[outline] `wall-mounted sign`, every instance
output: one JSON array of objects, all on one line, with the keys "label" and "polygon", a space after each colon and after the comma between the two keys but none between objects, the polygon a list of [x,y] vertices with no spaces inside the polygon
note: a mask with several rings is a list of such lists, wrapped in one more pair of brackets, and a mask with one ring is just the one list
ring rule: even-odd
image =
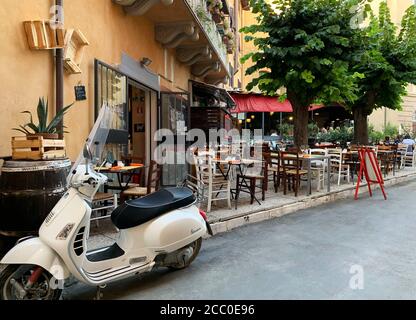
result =
[{"label": "wall-mounted sign", "polygon": [[138,123],[134,125],[134,131],[137,133],[141,133],[145,132],[145,124],[141,123]]},{"label": "wall-mounted sign", "polygon": [[75,91],[75,95],[76,101],[80,101],[87,100],[86,91],[86,90],[85,86],[81,85],[79,85],[74,87]]}]

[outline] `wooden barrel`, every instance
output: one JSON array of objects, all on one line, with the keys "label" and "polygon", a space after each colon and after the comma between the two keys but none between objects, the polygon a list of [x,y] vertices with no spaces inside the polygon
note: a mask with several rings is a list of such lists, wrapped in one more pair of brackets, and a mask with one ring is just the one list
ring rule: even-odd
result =
[{"label": "wooden barrel", "polygon": [[66,191],[67,187],[66,178],[69,172],[71,165],[70,160],[58,160],[56,161],[6,161],[1,169],[0,182],[0,234],[15,237],[36,234],[39,228],[48,214]]}]

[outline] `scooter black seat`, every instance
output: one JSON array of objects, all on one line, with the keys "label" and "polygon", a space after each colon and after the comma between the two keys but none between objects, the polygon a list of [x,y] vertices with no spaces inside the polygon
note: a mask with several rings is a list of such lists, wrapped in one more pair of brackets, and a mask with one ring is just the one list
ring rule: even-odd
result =
[{"label": "scooter black seat", "polygon": [[113,211],[111,218],[114,225],[120,229],[126,229],[135,227],[143,224],[162,215],[171,211],[185,207],[195,202],[195,197],[190,189],[183,187],[178,187],[176,188],[166,188],[142,198],[128,201],[121,205]]}]

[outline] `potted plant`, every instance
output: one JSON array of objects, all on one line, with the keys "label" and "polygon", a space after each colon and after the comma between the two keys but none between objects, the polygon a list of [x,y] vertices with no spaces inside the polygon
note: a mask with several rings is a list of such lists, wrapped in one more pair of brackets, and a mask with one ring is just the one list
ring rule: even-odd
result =
[{"label": "potted plant", "polygon": [[211,13],[213,19],[217,24],[221,23],[224,19],[225,17],[223,13],[221,11],[223,7],[223,5],[222,0],[208,0],[207,4],[209,12]]},{"label": "potted plant", "polygon": [[227,49],[227,53],[230,54],[232,54],[233,53],[235,48],[235,44],[233,39],[229,39],[226,45]]},{"label": "potted plant", "polygon": [[24,111],[21,113],[30,115],[30,122],[24,125],[20,125],[19,128],[14,128],[13,130],[23,133],[28,137],[36,137],[41,136],[46,139],[58,139],[59,133],[63,133],[57,128],[63,119],[64,116],[74,103],[64,108],[58,112],[48,125],[48,102],[43,98],[39,98],[37,109],[38,124],[33,123],[33,114],[29,111]]}]

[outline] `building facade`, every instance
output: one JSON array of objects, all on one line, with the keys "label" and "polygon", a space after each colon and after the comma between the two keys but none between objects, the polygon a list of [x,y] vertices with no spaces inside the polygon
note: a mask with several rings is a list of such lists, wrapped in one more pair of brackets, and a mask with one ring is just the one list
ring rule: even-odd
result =
[{"label": "building facade", "polygon": [[[68,157],[74,160],[81,148],[103,103],[109,104],[117,115],[110,140],[114,142],[113,154],[122,152],[149,161],[156,145],[154,138],[155,131],[160,128],[178,130],[178,123],[189,129],[190,112],[199,106],[193,93],[194,84],[198,82],[200,91],[204,92],[203,85],[210,89],[215,88],[223,90],[242,84],[238,78],[239,60],[237,33],[241,10],[240,0],[80,0],[63,1],[63,11],[56,11],[55,0],[3,0],[0,12],[2,27],[0,38],[2,44],[0,82],[4,91],[0,98],[0,107],[3,115],[0,119],[0,157],[11,156],[11,137],[20,134],[12,129],[28,121],[27,115],[21,112],[28,110],[35,114],[39,97],[49,98],[50,110],[54,110],[56,97],[55,86],[55,50],[44,48],[35,51],[23,22],[31,22],[31,31],[38,36],[42,30],[36,30],[36,21],[54,21],[57,12],[62,12],[65,35],[75,30],[75,34],[80,34],[73,47],[67,45],[72,39],[66,39],[65,59],[72,54],[73,60],[65,60],[64,86],[64,105],[74,102],[76,88],[85,88],[86,99],[77,101],[65,117],[64,123],[69,133],[65,134]],[[121,151],[115,142],[124,141],[128,135],[129,142]],[[78,51],[79,39],[83,39],[82,53]]]}]

